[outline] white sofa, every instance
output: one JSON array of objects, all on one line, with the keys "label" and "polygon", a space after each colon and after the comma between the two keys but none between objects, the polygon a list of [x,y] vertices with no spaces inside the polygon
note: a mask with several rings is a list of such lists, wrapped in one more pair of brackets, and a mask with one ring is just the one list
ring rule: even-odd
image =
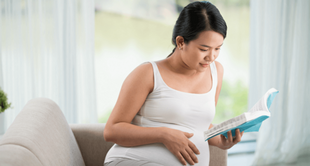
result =
[{"label": "white sofa", "polygon": [[[103,132],[105,124],[100,123],[96,124],[68,124],[62,112],[56,103],[49,99],[45,98],[37,98],[28,102],[26,105],[0,140],[0,165],[3,166],[86,166],[103,166],[105,155],[113,143],[104,141]],[[227,166],[227,151],[210,145],[210,151],[211,157],[210,166]]]}]

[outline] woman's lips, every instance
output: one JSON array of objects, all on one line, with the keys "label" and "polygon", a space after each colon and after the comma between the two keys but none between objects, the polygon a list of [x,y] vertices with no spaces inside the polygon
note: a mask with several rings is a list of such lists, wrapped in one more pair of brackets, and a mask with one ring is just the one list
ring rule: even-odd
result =
[{"label": "woman's lips", "polygon": [[206,67],[210,64],[200,64],[204,67]]}]

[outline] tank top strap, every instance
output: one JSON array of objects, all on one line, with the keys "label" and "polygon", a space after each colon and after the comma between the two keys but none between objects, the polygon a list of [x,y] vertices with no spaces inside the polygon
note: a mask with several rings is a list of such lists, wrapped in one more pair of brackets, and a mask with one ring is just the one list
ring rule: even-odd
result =
[{"label": "tank top strap", "polygon": [[[159,72],[159,70],[156,63],[153,61],[149,61],[149,63],[151,63],[153,68],[154,80],[154,87],[153,91],[154,90],[163,85],[165,85],[165,83],[163,81]],[[215,62],[214,62],[210,64],[211,73],[212,77],[212,89],[211,89],[212,91],[216,91],[218,80],[217,74],[217,70]]]},{"label": "tank top strap", "polygon": [[154,81],[154,86],[153,90],[158,89],[156,88],[160,86],[164,83],[161,81],[161,76],[159,72],[159,70],[157,66],[156,62],[152,61],[148,61],[152,64],[153,69]]},{"label": "tank top strap", "polygon": [[210,90],[215,90],[216,91],[218,81],[217,70],[216,66],[215,61],[211,63],[210,66],[212,78],[212,89]]}]

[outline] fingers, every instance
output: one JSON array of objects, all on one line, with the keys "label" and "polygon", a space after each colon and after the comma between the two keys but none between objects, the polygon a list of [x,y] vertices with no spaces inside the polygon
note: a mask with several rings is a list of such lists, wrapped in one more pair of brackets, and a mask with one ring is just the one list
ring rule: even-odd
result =
[{"label": "fingers", "polygon": [[225,136],[221,134],[220,137],[221,137],[221,141],[224,142],[227,140]]},{"label": "fingers", "polygon": [[228,133],[227,131],[228,140],[229,142],[233,142],[233,139],[231,131],[229,131]]},{"label": "fingers", "polygon": [[233,142],[235,144],[241,141],[241,137],[242,137],[244,130],[241,134],[240,131],[240,129],[236,129],[235,131],[237,131],[235,133],[236,137]]},{"label": "fingers", "polygon": [[[199,150],[198,149],[195,145],[195,144],[190,141],[188,141],[188,148],[187,148],[181,153],[184,158],[190,165],[195,165],[193,164],[198,163],[198,159],[196,155],[196,154],[200,154]],[[193,133],[185,133],[185,135],[189,138],[193,136]]]},{"label": "fingers", "polygon": [[200,154],[199,150],[198,149],[195,145],[195,144],[190,141],[189,142],[189,146],[194,153],[199,154]]},{"label": "fingers", "polygon": [[179,152],[176,154],[175,155],[182,164],[183,165],[187,165],[187,164],[184,158],[180,152]]},{"label": "fingers", "polygon": [[187,165],[187,161],[190,165],[195,165],[193,164],[198,163],[198,160],[196,156],[192,150],[188,149],[185,150],[181,152],[179,152],[176,154],[175,155],[182,164],[183,165]]},{"label": "fingers", "polygon": [[191,133],[183,132],[184,134],[187,138],[190,138],[195,134]]},{"label": "fingers", "polygon": [[232,131],[228,131],[227,134],[227,138],[223,135],[219,136],[221,137],[220,141],[221,139],[221,148],[224,149],[228,149],[230,148],[239,142],[240,142],[244,132],[245,131],[241,132],[240,133],[240,129],[236,129],[235,131],[235,135],[233,138],[232,133]]},{"label": "fingers", "polygon": [[195,155],[200,153],[196,146],[188,139],[194,135],[193,133],[189,133],[176,130],[170,130],[175,133],[171,135],[179,135],[179,137],[175,137],[174,139],[168,139],[163,142],[164,144],[170,152],[172,152],[183,165],[187,165],[187,163],[193,165],[198,162],[198,158]]},{"label": "fingers", "polygon": [[194,165],[195,163],[194,162],[186,150],[182,151],[181,153],[183,157],[190,165]]},{"label": "fingers", "polygon": [[195,165],[193,164],[198,163],[198,159],[194,152],[189,148],[188,147],[184,153],[185,153],[185,156],[183,155],[190,165]]}]

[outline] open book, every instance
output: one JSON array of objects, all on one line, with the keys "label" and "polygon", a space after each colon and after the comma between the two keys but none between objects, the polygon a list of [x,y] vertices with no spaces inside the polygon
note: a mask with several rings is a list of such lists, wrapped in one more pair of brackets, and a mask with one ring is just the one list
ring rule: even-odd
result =
[{"label": "open book", "polygon": [[238,116],[223,122],[219,124],[204,132],[204,137],[205,141],[206,141],[220,134],[224,135],[227,139],[227,132],[231,130],[233,138],[235,135],[235,129],[240,129],[240,132],[244,131],[245,132],[254,132],[259,131],[259,129],[261,125],[264,120],[270,117],[270,113],[269,109],[273,100],[278,92],[280,92],[273,88],[270,88],[265,94],[250,110]]}]

